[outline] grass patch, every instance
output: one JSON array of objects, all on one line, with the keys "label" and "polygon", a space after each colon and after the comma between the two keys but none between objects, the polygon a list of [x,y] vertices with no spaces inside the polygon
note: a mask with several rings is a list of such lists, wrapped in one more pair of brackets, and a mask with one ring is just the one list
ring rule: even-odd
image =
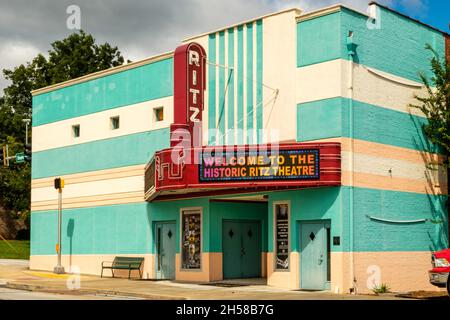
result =
[{"label": "grass patch", "polygon": [[24,259],[28,260],[30,255],[30,240],[6,240],[0,239],[0,259]]},{"label": "grass patch", "polygon": [[384,283],[380,285],[373,288],[372,290],[375,294],[379,294],[388,293],[390,292],[390,287],[386,284]]}]

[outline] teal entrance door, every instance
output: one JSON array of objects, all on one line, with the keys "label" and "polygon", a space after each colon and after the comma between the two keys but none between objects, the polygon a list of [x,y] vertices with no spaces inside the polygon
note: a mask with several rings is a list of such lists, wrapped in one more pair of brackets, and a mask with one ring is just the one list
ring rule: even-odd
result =
[{"label": "teal entrance door", "polygon": [[300,222],[300,243],[299,248],[301,248],[300,261],[301,271],[301,288],[308,290],[323,290],[327,289],[327,284],[329,273],[329,257],[328,252],[329,248],[328,243],[329,239],[328,224],[323,222]]},{"label": "teal entrance door", "polygon": [[155,231],[156,257],[156,275],[157,279],[175,279],[175,265],[176,243],[176,226],[175,222],[156,222],[155,225]]},{"label": "teal entrance door", "polygon": [[261,238],[260,221],[223,220],[222,236],[223,258],[223,275],[224,279],[242,278],[261,277]]}]

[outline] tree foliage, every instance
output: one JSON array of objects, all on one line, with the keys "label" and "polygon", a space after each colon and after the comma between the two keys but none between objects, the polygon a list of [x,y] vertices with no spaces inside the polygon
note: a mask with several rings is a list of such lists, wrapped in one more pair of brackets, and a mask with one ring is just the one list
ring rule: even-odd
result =
[{"label": "tree foliage", "polygon": [[428,44],[425,49],[432,51],[433,55],[431,59],[431,68],[433,75],[430,80],[422,73],[420,76],[427,90],[427,96],[415,96],[419,103],[418,105],[411,105],[412,107],[420,109],[424,114],[429,122],[422,127],[426,136],[431,142],[439,147],[446,156],[446,164],[448,167],[448,158],[450,155],[450,61],[440,58],[436,51]]},{"label": "tree foliage", "polygon": [[[23,151],[25,139],[25,124],[22,119],[32,119],[32,98],[31,91],[50,85],[76,78],[84,75],[124,64],[124,59],[117,47],[113,47],[109,43],[97,44],[92,35],[81,32],[71,34],[67,38],[51,43],[51,48],[48,52],[48,58],[41,54],[37,55],[32,61],[21,65],[9,70],[3,70],[4,77],[12,83],[4,89],[4,95],[0,99],[0,147],[5,144],[9,145],[10,155]],[[31,169],[29,164],[16,164],[12,163],[8,169],[0,165],[0,205],[12,212],[23,212],[29,210],[30,198]]]}]

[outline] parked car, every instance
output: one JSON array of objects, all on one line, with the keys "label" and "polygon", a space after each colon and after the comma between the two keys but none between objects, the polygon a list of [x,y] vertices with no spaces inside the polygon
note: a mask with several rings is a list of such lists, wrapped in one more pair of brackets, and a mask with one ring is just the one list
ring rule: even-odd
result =
[{"label": "parked car", "polygon": [[430,283],[438,287],[446,288],[450,297],[450,276],[449,278],[450,270],[450,249],[446,249],[444,250],[432,253],[432,265],[433,269],[429,271]]}]

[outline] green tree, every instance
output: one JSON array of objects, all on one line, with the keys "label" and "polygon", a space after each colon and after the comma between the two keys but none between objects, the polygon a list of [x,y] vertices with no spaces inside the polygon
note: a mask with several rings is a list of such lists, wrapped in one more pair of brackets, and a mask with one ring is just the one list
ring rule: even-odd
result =
[{"label": "green tree", "polygon": [[424,133],[430,141],[441,149],[446,158],[445,164],[448,166],[450,153],[450,61],[445,59],[441,59],[436,51],[428,44],[425,49],[432,51],[433,55],[431,59],[431,68],[433,75],[430,80],[423,74],[419,74],[427,90],[427,96],[423,97],[415,95],[415,97],[420,103],[417,105],[411,105],[411,107],[420,109],[424,114],[428,120],[427,124],[423,126]]},{"label": "green tree", "polygon": [[[4,89],[4,95],[0,99],[0,145],[9,144],[10,155],[23,151],[25,139],[25,124],[22,119],[32,119],[32,98],[31,91],[50,85],[76,78],[91,73],[117,66],[124,64],[124,59],[117,47],[113,47],[109,43],[97,44],[92,35],[80,31],[70,35],[66,38],[51,43],[51,48],[48,52],[48,58],[41,54],[37,55],[32,61],[21,65],[10,70],[3,70],[4,77],[12,83]],[[12,213],[28,211],[30,206],[30,197],[31,169],[28,164],[16,164],[12,162],[8,169],[0,165],[0,205]]]},{"label": "green tree", "polygon": [[[428,121],[423,127],[424,132],[429,141],[439,148],[439,153],[444,154],[444,161],[443,165],[447,172],[447,194],[450,194],[450,185],[448,182],[450,175],[450,96],[450,59],[442,59],[434,49],[429,44],[425,48],[433,53],[431,60],[432,77],[429,79],[423,74],[420,75],[422,81],[426,88],[427,92],[427,96],[414,96],[419,103],[416,105],[410,105],[410,106],[421,110],[426,117]],[[450,207],[448,199],[447,202],[447,223],[450,215]],[[432,169],[438,170],[434,163]],[[450,237],[450,228],[448,234]]]}]

